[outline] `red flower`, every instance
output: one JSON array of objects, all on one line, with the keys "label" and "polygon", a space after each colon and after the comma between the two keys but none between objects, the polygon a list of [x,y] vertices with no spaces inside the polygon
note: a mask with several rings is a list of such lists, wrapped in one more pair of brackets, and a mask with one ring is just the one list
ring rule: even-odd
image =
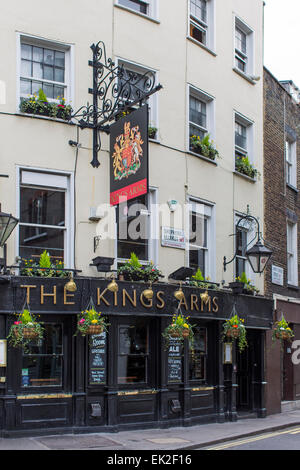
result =
[{"label": "red flower", "polygon": [[238,328],[238,325],[234,324],[236,325],[233,325],[234,328]]}]

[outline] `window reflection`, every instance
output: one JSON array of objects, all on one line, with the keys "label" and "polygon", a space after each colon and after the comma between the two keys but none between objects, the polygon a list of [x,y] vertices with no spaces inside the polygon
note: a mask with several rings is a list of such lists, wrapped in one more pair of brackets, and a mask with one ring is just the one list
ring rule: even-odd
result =
[{"label": "window reflection", "polygon": [[137,383],[143,383],[147,382],[148,354],[149,350],[148,341],[148,327],[146,323],[141,320],[138,325],[134,326],[122,325],[119,326],[119,340],[118,363],[118,384]]},{"label": "window reflection", "polygon": [[189,380],[198,380],[205,381],[207,377],[206,372],[207,346],[207,332],[206,328],[202,328],[197,325],[194,329],[194,340],[193,347],[189,353]]},{"label": "window reflection", "polygon": [[44,334],[44,338],[37,343],[33,342],[29,346],[29,351],[23,353],[22,364],[22,387],[62,386],[63,351],[62,342],[62,325],[60,324],[49,323],[43,325],[45,329]]}]

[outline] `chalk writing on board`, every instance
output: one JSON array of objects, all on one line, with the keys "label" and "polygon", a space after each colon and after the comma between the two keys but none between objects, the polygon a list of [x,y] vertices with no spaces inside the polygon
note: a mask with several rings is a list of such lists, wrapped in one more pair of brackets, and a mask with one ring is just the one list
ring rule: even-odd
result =
[{"label": "chalk writing on board", "polygon": [[91,342],[89,356],[89,381],[90,385],[102,384],[106,384],[106,332],[104,332],[99,335],[93,335],[91,338]]}]

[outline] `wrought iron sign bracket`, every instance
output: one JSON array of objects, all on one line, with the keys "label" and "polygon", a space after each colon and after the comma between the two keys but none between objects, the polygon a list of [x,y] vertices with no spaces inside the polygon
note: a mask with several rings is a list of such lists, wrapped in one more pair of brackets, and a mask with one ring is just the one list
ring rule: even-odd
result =
[{"label": "wrought iron sign bracket", "polygon": [[82,129],[88,128],[93,130],[93,158],[90,164],[95,168],[99,167],[98,153],[101,148],[101,132],[110,133],[110,126],[108,123],[116,119],[122,113],[128,113],[136,106],[142,106],[147,101],[150,96],[162,88],[161,84],[155,85],[155,74],[151,71],[147,71],[142,75],[138,73],[126,70],[123,65],[116,65],[111,58],[107,58],[105,45],[101,40],[97,43],[90,46],[93,53],[93,60],[88,61],[88,65],[93,68],[93,88],[89,88],[88,91],[93,97],[93,103],[80,107],[77,111],[72,114],[71,119],[78,121],[78,126]]}]

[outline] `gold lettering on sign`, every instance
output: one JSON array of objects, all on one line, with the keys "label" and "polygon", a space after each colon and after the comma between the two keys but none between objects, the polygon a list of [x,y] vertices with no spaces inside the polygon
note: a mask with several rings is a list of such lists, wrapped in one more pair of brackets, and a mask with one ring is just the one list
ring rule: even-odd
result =
[{"label": "gold lettering on sign", "polygon": [[71,294],[67,293],[66,284],[64,287],[64,305],[73,305],[76,303],[72,301],[68,301],[67,297],[74,297],[74,294]]},{"label": "gold lettering on sign", "polygon": [[26,294],[27,303],[30,304],[30,290],[31,288],[35,288],[38,286],[34,285],[20,285],[21,288],[26,288],[27,291]]},{"label": "gold lettering on sign", "polygon": [[165,301],[164,300],[161,296],[165,294],[164,293],[163,291],[158,291],[156,295],[157,299],[161,302],[156,304],[156,307],[160,309],[163,309],[165,305]]},{"label": "gold lettering on sign", "polygon": [[209,295],[206,300],[201,299],[201,312],[203,312],[204,303],[206,305],[208,305],[208,312],[212,311],[211,310],[211,298]]},{"label": "gold lettering on sign", "polygon": [[106,288],[104,289],[102,293],[101,292],[99,286],[97,289],[97,304],[99,305],[101,304],[101,300],[103,300],[104,303],[108,306],[110,306],[109,302],[105,298],[104,296],[108,289]]},{"label": "gold lettering on sign", "polygon": [[213,303],[213,312],[218,312],[219,308],[217,302],[218,298],[217,300],[217,297],[213,297],[212,301]]},{"label": "gold lettering on sign", "polygon": [[146,308],[151,308],[153,306],[153,302],[152,299],[149,299],[149,303],[148,304],[144,302],[144,298],[143,291],[140,295],[140,301],[142,305]]},{"label": "gold lettering on sign", "polygon": [[118,304],[118,297],[117,292],[114,292],[114,306],[117,306]]},{"label": "gold lettering on sign", "polygon": [[184,295],[182,300],[180,300],[179,309],[182,305],[183,303],[185,308],[187,311],[188,309],[188,307],[187,302],[185,296],[186,295]]},{"label": "gold lettering on sign", "polygon": [[44,297],[53,297],[53,302],[55,306],[56,304],[57,299],[56,296],[56,291],[57,287],[55,286],[53,286],[53,293],[45,293],[44,290],[44,285],[41,285],[41,292],[40,290],[41,298],[41,304],[44,304]]},{"label": "gold lettering on sign", "polygon": [[198,296],[195,294],[191,294],[191,308],[192,312],[194,309],[194,305],[195,307],[198,312],[199,311],[198,300]]},{"label": "gold lettering on sign", "polygon": [[122,294],[122,306],[125,307],[126,303],[125,298],[126,296],[134,307],[138,306],[137,305],[136,300],[136,290],[133,290],[133,297],[132,299],[126,290],[127,289],[123,289]]}]

